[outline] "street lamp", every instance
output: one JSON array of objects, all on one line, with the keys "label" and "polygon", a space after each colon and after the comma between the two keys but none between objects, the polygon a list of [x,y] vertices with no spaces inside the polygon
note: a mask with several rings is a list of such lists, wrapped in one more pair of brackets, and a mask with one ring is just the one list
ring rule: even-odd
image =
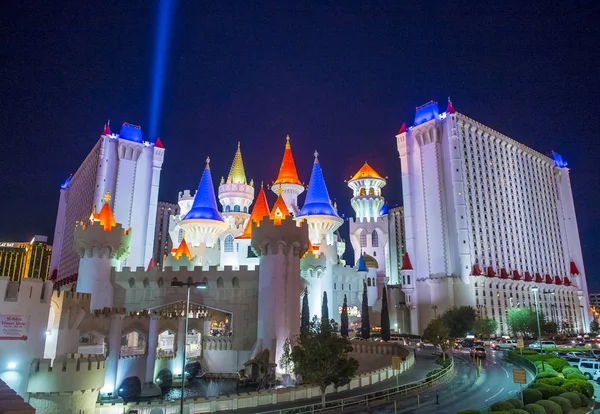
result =
[{"label": "street lamp", "polygon": [[536,311],[536,316],[538,331],[538,339],[540,350],[540,352],[543,352],[542,344],[541,331],[538,306],[537,293],[539,289],[536,285],[531,288],[531,292],[532,290],[534,294],[534,300]]},{"label": "street lamp", "polygon": [[171,282],[171,287],[187,287],[187,298],[186,302],[185,323],[185,329],[183,341],[183,348],[182,377],[181,388],[180,409],[180,413],[183,413],[184,403],[184,394],[186,358],[186,346],[188,330],[189,318],[190,296],[190,288],[194,287],[198,289],[207,289],[207,284],[203,282],[189,282],[185,283],[180,281],[175,280]]},{"label": "street lamp", "polygon": [[437,319],[437,310],[438,306],[437,305],[433,305],[432,304],[431,309],[433,309],[434,313],[434,319]]}]

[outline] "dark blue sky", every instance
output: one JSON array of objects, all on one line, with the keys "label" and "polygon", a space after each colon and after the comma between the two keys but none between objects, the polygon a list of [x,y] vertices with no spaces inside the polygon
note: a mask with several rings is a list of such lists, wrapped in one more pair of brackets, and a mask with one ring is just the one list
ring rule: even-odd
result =
[{"label": "dark blue sky", "polygon": [[[372,2],[343,7],[332,1],[314,7],[311,2],[259,2],[250,7],[234,2],[185,1],[176,6],[159,132],[167,151],[161,179],[160,200],[176,200],[177,190],[197,187],[206,156],[211,156],[214,179],[227,173],[239,139],[248,176],[269,183],[276,177],[287,133],[290,137],[301,180],[308,182],[314,149],[318,149],[331,197],[337,200],[341,211],[348,215],[350,191],[343,182],[366,161],[389,179],[384,195],[394,204],[401,202],[400,167],[394,135],[403,121],[411,124],[415,106],[435,98],[442,105],[449,94],[459,111],[545,154],[556,149],[569,163],[590,289],[600,290],[594,269],[600,260],[599,203],[600,158],[597,147],[600,84],[598,73],[600,28],[595,2],[549,2],[538,8],[523,8],[522,3],[478,1],[476,8],[452,2],[428,2],[408,8],[389,2]],[[108,117],[115,128],[124,121],[148,126],[152,58],[155,40],[156,5],[141,1],[65,2],[10,2],[0,19],[0,129],[2,136],[1,164],[3,171],[0,235],[1,240],[27,240],[34,234],[53,234],[60,184],[80,164],[97,139]]]}]

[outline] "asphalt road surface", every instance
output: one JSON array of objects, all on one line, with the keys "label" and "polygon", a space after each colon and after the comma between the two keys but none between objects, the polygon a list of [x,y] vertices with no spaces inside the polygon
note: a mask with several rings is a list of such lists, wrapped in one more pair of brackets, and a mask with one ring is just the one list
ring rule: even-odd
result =
[{"label": "asphalt road surface", "polygon": [[[481,370],[478,376],[476,362],[471,359],[467,350],[458,350],[454,352],[455,364],[455,375],[448,381],[434,389],[424,391],[418,396],[401,399],[393,403],[386,402],[371,408],[362,408],[344,412],[359,414],[367,413],[372,414],[421,413],[445,413],[452,414],[465,409],[486,409],[495,402],[514,397],[518,399],[519,385],[513,382],[512,372],[513,368],[520,368],[503,359],[503,351],[488,351],[487,359],[481,360]],[[527,371],[528,381],[533,380],[533,374]]]}]

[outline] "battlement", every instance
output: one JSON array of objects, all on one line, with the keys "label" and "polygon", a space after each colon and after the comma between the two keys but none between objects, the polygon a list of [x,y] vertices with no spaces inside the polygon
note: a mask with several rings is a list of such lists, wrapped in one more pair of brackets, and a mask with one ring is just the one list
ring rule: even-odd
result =
[{"label": "battlement", "polygon": [[105,356],[93,355],[83,356],[80,354],[68,354],[65,358],[60,360],[42,359],[34,359],[30,367],[29,380],[27,391],[30,393],[48,393],[71,392],[85,390],[94,390],[103,387],[106,368]]},{"label": "battlement", "polygon": [[106,257],[113,259],[121,260],[128,256],[130,252],[131,229],[124,230],[121,224],[118,223],[108,231],[98,222],[93,222],[88,224],[80,222],[76,225],[74,239],[74,248],[80,258],[97,256],[101,258]]},{"label": "battlement", "polygon": [[387,221],[387,217],[381,216],[375,218],[371,218],[369,222],[365,219],[358,219],[354,217],[350,217],[348,220],[350,224],[354,225],[355,224],[363,224],[367,223],[374,224],[383,224]]},{"label": "battlement", "polygon": [[45,282],[40,279],[26,278],[19,281],[10,281],[10,278],[2,276],[0,279],[0,293],[3,299],[0,302],[0,309],[2,309],[2,302],[23,305],[25,313],[28,305],[37,304],[49,304],[52,296],[53,288],[53,283],[50,281]]},{"label": "battlement", "polygon": [[190,190],[185,190],[178,193],[178,201],[185,200],[193,200],[195,196],[195,192],[193,195]]},{"label": "battlement", "polygon": [[265,255],[269,253],[277,253],[277,245],[283,245],[286,250],[293,246],[295,250],[294,254],[301,256],[308,250],[308,227],[303,220],[297,220],[289,216],[277,223],[267,217],[263,218],[258,224],[252,223],[252,235],[251,244],[254,251],[259,255]]},{"label": "battlement", "polygon": [[228,197],[228,193],[231,193],[231,197],[239,197],[239,193],[243,193],[252,198],[254,198],[254,187],[248,184],[227,183],[219,186],[218,191],[219,199]]},{"label": "battlement", "polygon": [[107,318],[116,315],[125,315],[128,313],[126,309],[127,308],[106,308],[102,309],[97,309],[93,311],[93,316],[96,317],[105,317]]}]

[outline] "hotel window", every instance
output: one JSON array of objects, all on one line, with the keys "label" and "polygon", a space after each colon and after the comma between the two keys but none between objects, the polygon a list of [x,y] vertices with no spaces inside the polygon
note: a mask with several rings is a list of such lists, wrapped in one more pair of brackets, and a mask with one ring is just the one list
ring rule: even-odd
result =
[{"label": "hotel window", "polygon": [[367,231],[363,230],[360,235],[360,247],[367,247],[367,237],[366,232]]},{"label": "hotel window", "polygon": [[376,230],[375,229],[372,233],[372,247],[378,247],[378,234]]},{"label": "hotel window", "polygon": [[229,235],[225,238],[224,243],[224,252],[233,252],[233,242],[234,240],[232,236],[230,235]]}]

